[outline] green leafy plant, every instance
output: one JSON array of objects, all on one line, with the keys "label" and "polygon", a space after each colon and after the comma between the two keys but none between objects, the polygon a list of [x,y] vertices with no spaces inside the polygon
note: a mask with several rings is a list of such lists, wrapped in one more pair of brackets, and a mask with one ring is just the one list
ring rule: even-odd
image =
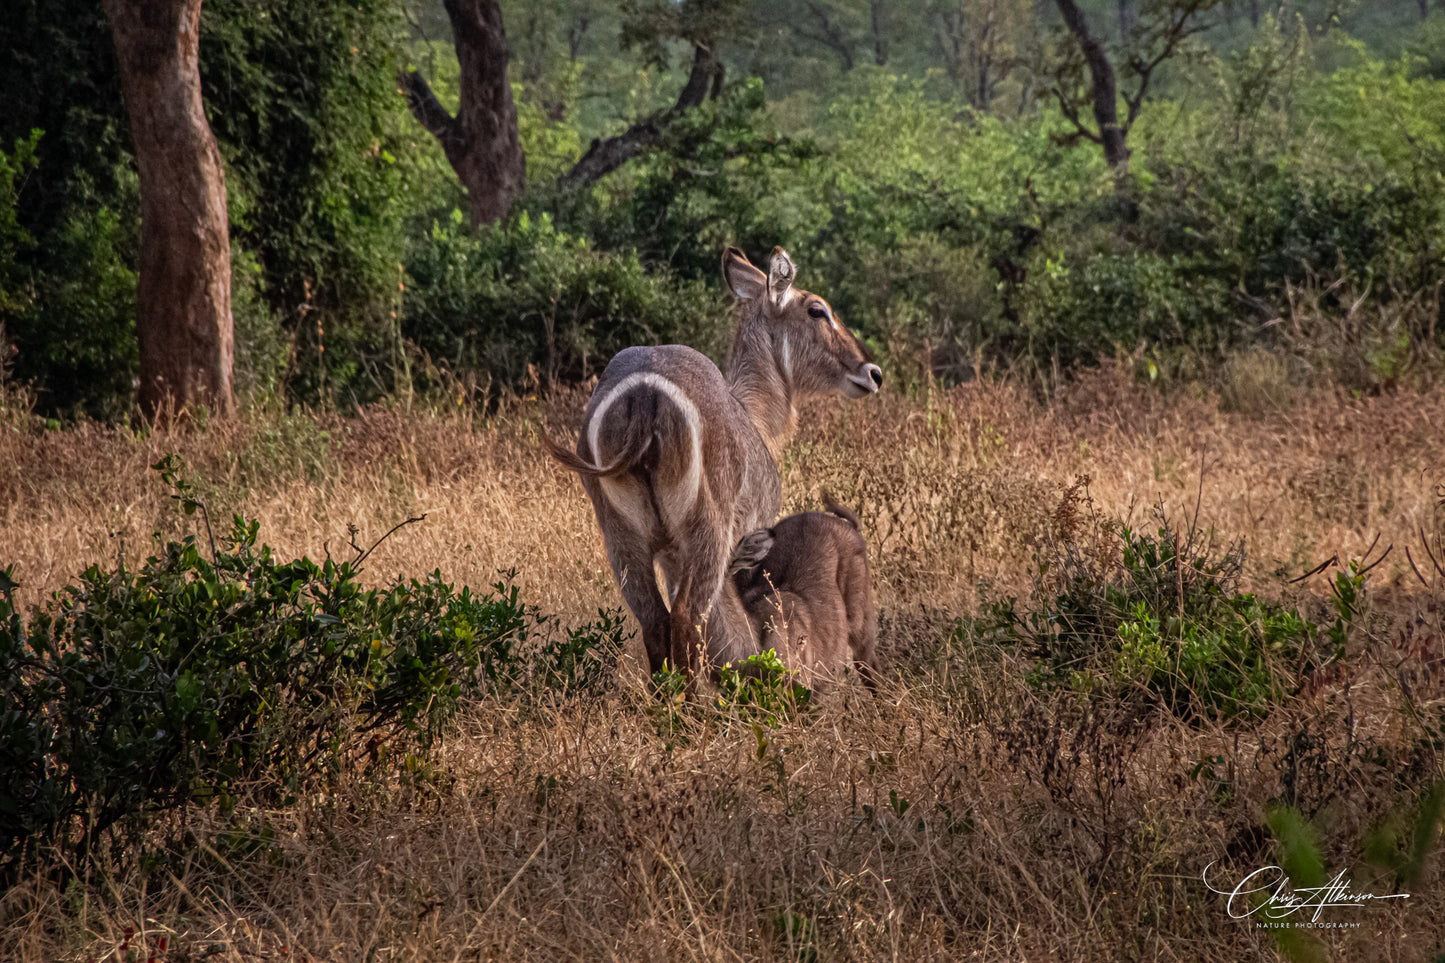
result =
[{"label": "green leafy plant", "polygon": [[[1238,590],[1238,580],[1245,558],[1238,542],[1218,549],[1205,533],[1191,525],[1180,531],[1160,506],[1155,509],[1156,530],[1139,531],[1092,517],[1090,536],[1079,540],[1072,531],[1048,540],[1036,561],[1034,594],[1027,608],[1011,597],[993,607],[991,629],[1026,646],[1037,659],[1029,677],[1038,685],[1146,693],[1183,718],[1199,713],[1217,719],[1262,714],[1283,697],[1292,673],[1315,667],[1325,658],[1314,625],[1295,610]],[[1083,498],[1076,485],[1065,498]],[[1344,639],[1344,624],[1330,630]],[[1344,654],[1341,640],[1331,658]]]},{"label": "green leafy plant", "polygon": [[1432,784],[1424,791],[1413,813],[1408,810],[1396,811],[1367,833],[1363,841],[1364,858],[1368,863],[1392,873],[1397,888],[1413,886],[1419,882],[1439,838],[1442,822],[1445,818],[1445,779]]},{"label": "green leafy plant", "polygon": [[782,664],[775,651],[771,650],[750,656],[735,664],[729,662],[720,669],[718,683],[717,708],[726,713],[737,713],[740,717],[773,727],[807,709],[812,691],[796,681],[792,672]]},{"label": "green leafy plant", "polygon": [[[439,572],[365,589],[359,580],[369,549],[346,561],[283,560],[259,540],[260,522],[234,516],[230,530],[203,552],[194,536],[166,542],[138,568],[92,566],[47,604],[22,617],[13,603],[13,569],[0,572],[0,848],[0,876],[43,846],[82,864],[104,838],[121,844],[146,828],[148,816],[190,803],[233,807],[240,793],[281,803],[354,773],[415,771],[443,735],[463,696],[524,693],[536,686],[570,694],[605,684],[625,637],[620,612],[602,612],[599,620],[559,635],[552,620],[521,601],[512,570],[480,596],[443,581]],[[173,457],[157,464],[185,510],[201,507]]]}]

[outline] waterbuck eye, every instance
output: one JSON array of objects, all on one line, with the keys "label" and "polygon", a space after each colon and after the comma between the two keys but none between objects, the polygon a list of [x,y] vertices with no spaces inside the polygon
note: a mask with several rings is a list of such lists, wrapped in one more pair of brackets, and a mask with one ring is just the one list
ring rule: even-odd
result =
[{"label": "waterbuck eye", "polygon": [[815,303],[808,308],[808,313],[810,317],[817,319],[827,319],[829,315],[826,307],[820,304]]}]

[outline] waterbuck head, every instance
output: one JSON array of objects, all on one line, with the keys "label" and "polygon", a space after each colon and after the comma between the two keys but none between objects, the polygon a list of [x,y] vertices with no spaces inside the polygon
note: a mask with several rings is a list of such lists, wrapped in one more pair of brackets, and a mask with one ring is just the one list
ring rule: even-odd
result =
[{"label": "waterbuck head", "polygon": [[729,247],[723,256],[723,275],[730,289],[742,302],[742,314],[727,374],[728,380],[756,401],[766,394],[787,408],[789,422],[796,395],[836,391],[854,399],[878,392],[884,376],[863,344],[842,323],[825,299],[794,286],[795,266],[782,247],[774,247],[766,274],[753,265],[739,249]]}]

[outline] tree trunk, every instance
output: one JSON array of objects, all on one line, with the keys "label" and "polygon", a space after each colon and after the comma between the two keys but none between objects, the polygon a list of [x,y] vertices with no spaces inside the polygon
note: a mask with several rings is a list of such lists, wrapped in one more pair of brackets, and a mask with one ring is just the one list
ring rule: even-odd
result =
[{"label": "tree trunk", "polygon": [[1129,151],[1125,143],[1125,136],[1117,120],[1117,92],[1115,74],[1101,41],[1091,33],[1083,14],[1074,0],[1055,0],[1068,29],[1073,33],[1079,43],[1091,75],[1093,111],[1098,129],[1098,136],[1104,151],[1106,162],[1119,173],[1127,171]]},{"label": "tree trunk", "polygon": [[883,0],[870,0],[870,17],[874,51],[875,64],[881,67],[887,65],[888,55],[888,46],[887,27],[885,17],[886,12]]},{"label": "tree trunk", "polygon": [[398,78],[415,118],[440,141],[449,162],[468,192],[471,225],[473,229],[504,218],[525,185],[525,159],[519,140],[516,111],[507,76],[508,52],[499,0],[446,0],[445,7],[451,22],[460,69],[460,106],[455,118],[446,112],[419,71],[405,72]]},{"label": "tree trunk", "polygon": [[147,415],[174,413],[193,403],[205,403],[222,417],[233,412],[233,328],[230,292],[230,257],[225,185],[220,155],[203,110],[198,61],[200,0],[103,0],[111,26],[139,172],[141,204],[141,241],[137,310],[140,369],[139,402]]},{"label": "tree trunk", "polygon": [[806,4],[809,13],[816,24],[819,32],[811,33],[798,28],[801,35],[830,49],[838,55],[844,72],[852,71],[855,61],[852,38],[830,17],[828,9],[820,3],[810,2]]}]

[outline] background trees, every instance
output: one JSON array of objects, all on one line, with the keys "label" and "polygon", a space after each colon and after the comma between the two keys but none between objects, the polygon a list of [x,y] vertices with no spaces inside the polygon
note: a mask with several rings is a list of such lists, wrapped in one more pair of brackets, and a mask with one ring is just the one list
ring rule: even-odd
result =
[{"label": "background trees", "polygon": [[505,216],[525,184],[525,160],[518,137],[517,116],[507,72],[509,56],[501,9],[497,0],[447,0],[445,7],[451,25],[459,68],[460,105],[455,118],[443,107],[419,70],[403,70],[398,76],[410,109],[420,123],[438,139],[453,169],[467,189],[472,227],[494,222]]},{"label": "background trees", "polygon": [[229,414],[234,404],[232,389],[233,350],[230,281],[231,270],[225,186],[218,149],[202,109],[199,67],[200,0],[161,2],[106,0],[105,7],[112,28],[138,169],[141,210],[137,316],[141,409],[150,415],[194,403],[207,403],[221,414]]},{"label": "background trees", "polygon": [[[633,341],[684,340],[706,348],[726,341],[725,304],[715,288],[715,251],[727,243],[806,250],[809,276],[899,369],[966,378],[979,361],[1053,369],[1116,350],[1207,351],[1273,338],[1301,285],[1317,287],[1330,310],[1348,287],[1366,295],[1361,307],[1401,319],[1356,368],[1385,371],[1433,337],[1425,293],[1441,277],[1441,78],[1445,78],[1445,17],[1406,1],[1356,6],[1307,0],[1263,10],[1242,2],[1058,0],[822,0],[787,11],[751,0],[586,0],[327,3],[205,0],[199,16],[199,87],[224,174],[229,256],[237,395],[354,404],[405,391],[485,389],[586,376],[615,349]],[[31,390],[42,411],[113,418],[129,412],[141,374],[136,307],[141,294],[143,181],[107,17],[83,0],[18,0],[0,12],[0,82],[16,94],[0,126],[0,377]]]}]

